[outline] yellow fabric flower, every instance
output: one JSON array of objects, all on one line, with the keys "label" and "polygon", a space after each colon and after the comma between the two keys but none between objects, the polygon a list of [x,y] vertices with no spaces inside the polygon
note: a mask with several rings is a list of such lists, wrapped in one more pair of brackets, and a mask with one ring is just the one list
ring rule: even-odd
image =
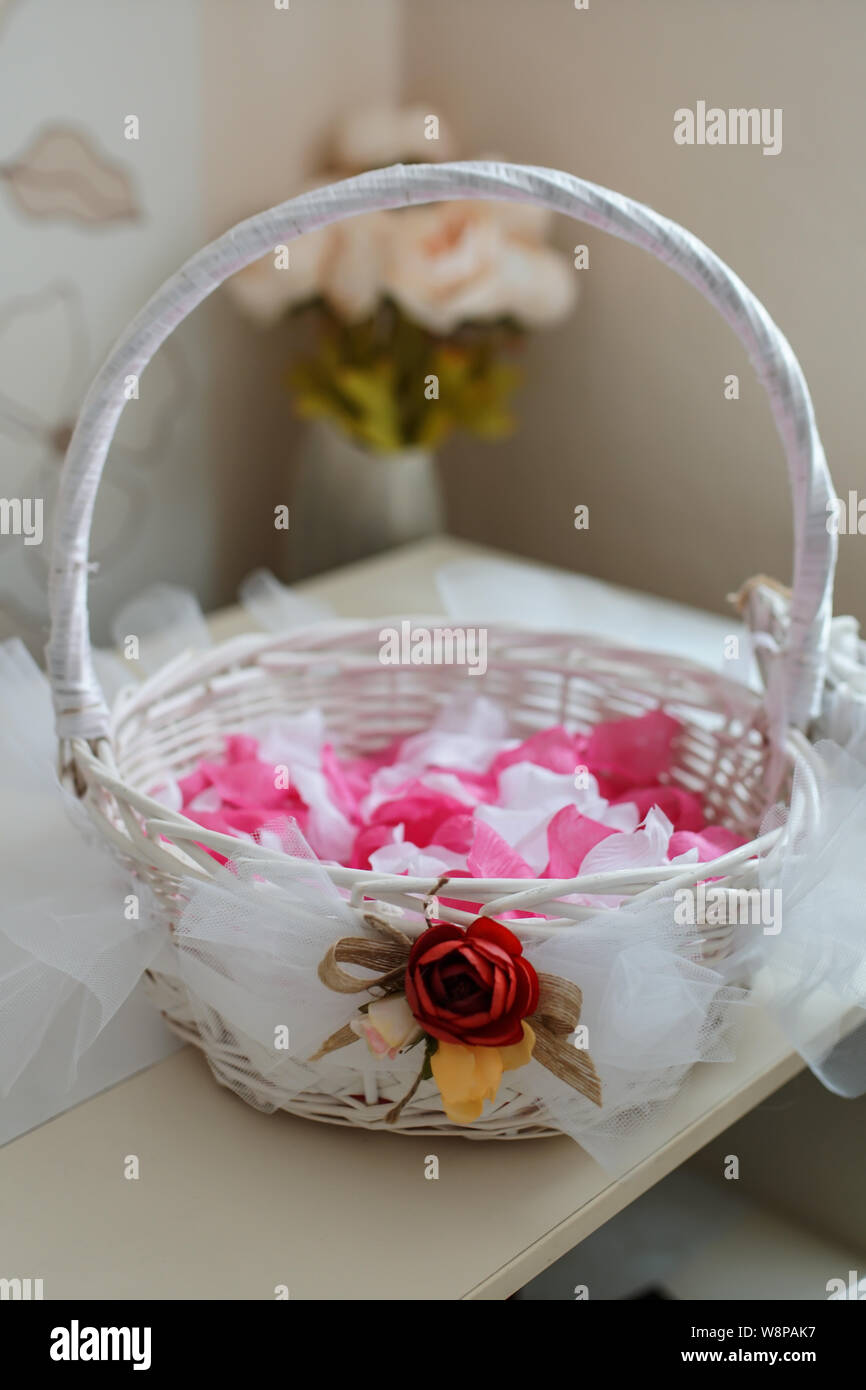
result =
[{"label": "yellow fabric flower", "polygon": [[431,1069],[440,1092],[445,1113],[453,1123],[470,1124],[482,1114],[484,1099],[495,1100],[503,1073],[523,1066],[530,1060],[535,1041],[534,1033],[528,1022],[522,1021],[523,1037],[519,1043],[504,1047],[463,1046],[440,1041],[431,1058]]}]

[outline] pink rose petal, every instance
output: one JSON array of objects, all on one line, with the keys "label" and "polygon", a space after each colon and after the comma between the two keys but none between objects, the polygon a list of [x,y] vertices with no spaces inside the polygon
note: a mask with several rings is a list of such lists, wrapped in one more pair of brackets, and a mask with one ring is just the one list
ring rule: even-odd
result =
[{"label": "pink rose petal", "polygon": [[517,763],[530,762],[554,772],[573,774],[576,768],[585,762],[586,739],[580,735],[569,734],[561,725],[538,732],[514,748],[499,754],[492,762],[489,771],[497,777],[505,768]]},{"label": "pink rose petal", "polygon": [[457,779],[467,794],[476,802],[494,802],[497,795],[497,778],[491,773],[481,773],[462,770],[458,768],[437,766],[428,770],[436,774],[451,776]]},{"label": "pink rose petal", "polygon": [[[336,806],[349,819],[356,823],[360,821],[356,791],[340,762],[332,745],[328,743],[322,747],[322,771],[328,788]],[[363,779],[356,779],[356,786],[361,783],[365,793],[368,785]]]},{"label": "pink rose petal", "polygon": [[210,777],[204,770],[201,764],[193,772],[178,780],[178,785],[182,793],[184,806],[186,806],[211,785]]},{"label": "pink rose petal", "polygon": [[248,735],[237,734],[228,736],[225,743],[225,758],[228,763],[232,763],[257,760],[259,744],[257,739]]},{"label": "pink rose petal", "polygon": [[489,824],[479,820],[467,861],[467,868],[472,876],[480,878],[535,878],[533,872],[527,864]]},{"label": "pink rose petal", "polygon": [[584,858],[592,848],[610,835],[623,833],[583,815],[573,805],[565,807],[552,818],[547,829],[549,860],[543,876],[557,878],[570,878],[577,875]]},{"label": "pink rose petal", "polygon": [[706,823],[701,802],[694,794],[676,786],[669,784],[635,788],[622,792],[613,798],[612,804],[628,803],[637,807],[642,821],[653,806],[657,806],[671,822],[675,830],[692,831],[700,830]]},{"label": "pink rose petal", "polygon": [[671,837],[669,844],[669,856],[672,859],[694,847],[698,849],[698,861],[702,863],[710,861],[746,843],[747,838],[725,827],[711,825],[705,827],[699,834],[688,830],[678,830]]},{"label": "pink rose petal", "polygon": [[274,767],[257,760],[246,759],[232,764],[201,763],[201,768],[205,772],[223,800],[239,807],[262,807],[276,810],[284,805],[289,798],[289,790],[276,785],[276,771]]},{"label": "pink rose petal", "polygon": [[351,868],[371,869],[370,855],[378,849],[395,841],[395,827],[388,825],[374,825],[363,827],[358,833],[354,841],[350,863]]},{"label": "pink rose petal", "polygon": [[642,716],[604,723],[595,727],[588,738],[585,753],[585,762],[591,772],[599,779],[604,793],[609,796],[633,787],[646,787],[670,771],[672,741],[682,726],[674,719],[658,709]]},{"label": "pink rose petal", "polygon": [[465,803],[440,791],[425,786],[420,780],[414,779],[403,787],[402,794],[377,806],[371,817],[371,823],[396,825],[401,822],[405,827],[405,838],[422,848],[437,839],[437,830],[442,821],[452,816],[466,811]]},{"label": "pink rose petal", "polygon": [[471,812],[462,812],[447,818],[441,822],[436,833],[437,843],[460,854],[468,853],[474,837],[477,823]]}]

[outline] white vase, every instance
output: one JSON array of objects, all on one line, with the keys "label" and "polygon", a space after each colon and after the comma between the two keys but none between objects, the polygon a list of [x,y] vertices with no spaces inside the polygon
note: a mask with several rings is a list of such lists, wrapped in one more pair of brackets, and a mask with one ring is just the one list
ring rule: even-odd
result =
[{"label": "white vase", "polygon": [[317,422],[309,429],[303,445],[291,501],[288,539],[292,574],[298,578],[351,562],[441,531],[443,523],[443,507],[434,454],[420,447],[384,454],[366,452],[327,424]]}]

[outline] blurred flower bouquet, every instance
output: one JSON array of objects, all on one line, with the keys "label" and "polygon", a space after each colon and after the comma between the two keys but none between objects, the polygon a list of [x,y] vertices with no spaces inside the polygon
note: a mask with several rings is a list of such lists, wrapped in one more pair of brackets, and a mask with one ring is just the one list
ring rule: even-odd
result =
[{"label": "blurred flower bouquet", "polygon": [[[545,244],[548,216],[543,210],[510,202],[463,201],[427,205],[359,216],[308,234],[236,275],[228,285],[239,308],[262,327],[275,324],[291,313],[303,313],[313,321],[312,349],[296,358],[285,377],[300,416],[330,422],[361,451],[380,457],[414,455],[417,493],[418,452],[428,457],[457,427],[488,441],[505,436],[514,425],[509,403],[520,375],[511,358],[528,330],[553,324],[567,313],[576,298],[576,279],[566,258]],[[452,157],[452,139],[440,123],[436,139],[427,139],[428,119],[423,108],[370,112],[349,117],[335,134],[329,169],[306,186],[319,186],[362,171],[398,162],[437,161]],[[386,490],[400,488],[393,468],[380,485]]]}]

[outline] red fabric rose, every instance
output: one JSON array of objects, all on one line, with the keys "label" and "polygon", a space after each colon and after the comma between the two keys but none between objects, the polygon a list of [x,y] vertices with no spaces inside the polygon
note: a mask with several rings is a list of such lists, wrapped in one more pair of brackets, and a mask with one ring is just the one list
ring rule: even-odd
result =
[{"label": "red fabric rose", "polygon": [[412,1012],[425,1032],[444,1042],[469,1046],[507,1046],[519,1042],[523,1035],[521,1021],[536,1012],[539,989],[536,971],[523,956],[521,942],[508,928],[487,918],[479,918],[465,931],[448,924],[430,926],[415,942],[409,956],[405,984],[407,999]]}]

